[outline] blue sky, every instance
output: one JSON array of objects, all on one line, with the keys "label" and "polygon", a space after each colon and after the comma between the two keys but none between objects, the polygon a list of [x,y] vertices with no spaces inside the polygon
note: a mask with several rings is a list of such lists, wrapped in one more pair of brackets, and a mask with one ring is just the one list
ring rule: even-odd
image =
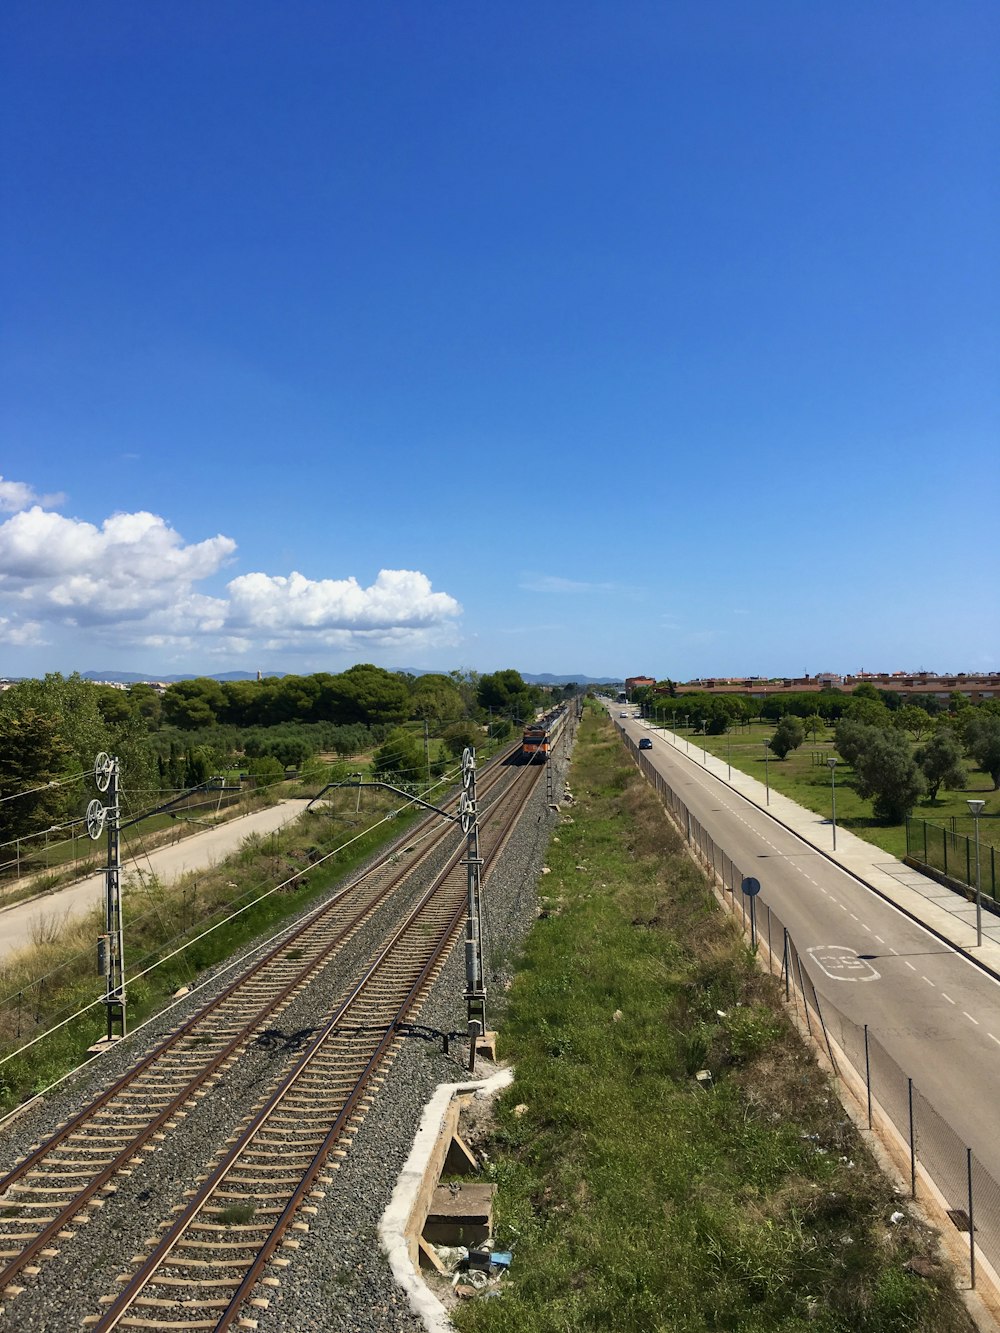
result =
[{"label": "blue sky", "polygon": [[0,415],[0,676],[91,668],[144,671],[339,670],[359,660],[401,667],[674,676],[911,669],[1000,670],[997,521],[1000,481],[997,7],[992,3],[403,3],[8,3],[0,15],[0,241],[3,291]]}]

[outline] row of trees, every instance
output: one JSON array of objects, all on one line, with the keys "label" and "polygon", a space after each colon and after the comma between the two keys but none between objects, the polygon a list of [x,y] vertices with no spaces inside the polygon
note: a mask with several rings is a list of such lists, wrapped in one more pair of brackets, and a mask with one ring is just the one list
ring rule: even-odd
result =
[{"label": "row of trees", "polygon": [[805,721],[807,732],[815,721],[817,726],[837,724],[844,716],[867,721],[872,725],[894,725],[911,732],[918,740],[935,726],[974,706],[959,692],[953,692],[947,703],[933,695],[901,696],[898,691],[881,690],[866,682],[849,692],[832,689],[815,692],[786,692],[758,697],[715,693],[711,691],[694,691],[679,695],[667,692],[673,687],[670,681],[652,687],[642,687],[634,692],[634,701],[674,721],[685,716],[707,729],[708,734],[722,734],[732,726],[759,718],[776,722],[785,717],[798,717]]},{"label": "row of trees", "polygon": [[[370,664],[359,664],[339,674],[324,673],[270,677],[260,680],[221,682],[206,677],[170,684],[160,702],[160,722],[188,731],[222,724],[241,728],[268,727],[289,723],[324,723],[338,725],[394,726],[409,720],[426,721],[434,727],[490,710],[522,719],[530,717],[546,695],[539,687],[526,684],[517,671],[507,670],[485,675],[470,672],[432,673],[419,676],[389,671]],[[147,688],[135,686],[129,693],[128,701],[137,700],[140,708],[153,712]]]},{"label": "row of trees", "polygon": [[961,693],[953,693],[947,704],[933,696],[921,696],[918,702],[864,683],[849,694],[836,691],[790,694],[764,699],[699,691],[679,696],[648,688],[636,691],[635,698],[649,715],[658,715],[675,724],[682,718],[709,734],[720,734],[756,718],[778,720],[768,747],[780,760],[803,744],[808,733],[815,737],[831,722],[835,727],[835,744],[840,755],[853,766],[853,785],[863,799],[872,800],[875,817],[894,823],[900,823],[924,794],[936,801],[940,789],[963,790],[967,782],[965,759],[971,759],[1000,790],[1000,701],[987,701],[974,705]]},{"label": "row of trees", "polygon": [[[413,782],[427,771],[423,735],[442,738],[449,753],[459,755],[466,744],[480,744],[487,729],[496,739],[505,737],[554,698],[510,669],[484,675],[457,672],[411,676],[363,664],[338,674],[274,677],[258,681],[219,682],[206,678],[175,683],[162,696],[150,686],[136,684],[125,691],[54,673],[41,680],[24,680],[0,695],[0,842],[7,842],[77,817],[92,792],[89,779],[97,752],[111,751],[122,759],[122,784],[134,812],[158,804],[165,790],[192,786],[233,765],[280,778],[287,766],[300,767],[319,752],[346,759],[377,747],[376,767]],[[577,689],[569,685],[556,693],[570,695]]]}]

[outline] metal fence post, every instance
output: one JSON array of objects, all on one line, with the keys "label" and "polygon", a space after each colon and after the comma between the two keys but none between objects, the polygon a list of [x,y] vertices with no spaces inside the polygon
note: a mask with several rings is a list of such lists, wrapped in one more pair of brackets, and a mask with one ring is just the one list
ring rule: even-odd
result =
[{"label": "metal fence post", "polygon": [[783,955],[782,968],[785,979],[786,1003],[790,1000],[790,979],[789,956],[789,938],[787,928],[783,927]]},{"label": "metal fence post", "polygon": [[833,1052],[832,1047],[826,1027],[814,982],[810,979],[814,997],[814,1003],[828,1051],[829,1056],[834,1073],[839,1077],[839,1069]]},{"label": "metal fence post", "polygon": [[868,1129],[872,1130],[872,1104],[869,1038],[868,1023],[864,1024],[864,1043],[867,1098],[867,1107]]},{"label": "metal fence post", "polygon": [[973,1201],[972,1149],[967,1147],[967,1171],[969,1232],[970,1250],[969,1258],[970,1264],[970,1285],[974,1290],[976,1283],[975,1258],[975,1229],[974,1224]]},{"label": "metal fence post", "polygon": [[803,998],[803,1006],[807,1024],[807,1028],[811,1038],[813,1034],[812,1031],[807,994],[804,984],[800,955],[796,954],[797,963],[799,978],[799,984]]},{"label": "metal fence post", "polygon": [[916,1181],[915,1166],[916,1162],[915,1151],[915,1132],[913,1106],[913,1078],[908,1078],[909,1137],[911,1164],[911,1197],[916,1198]]}]

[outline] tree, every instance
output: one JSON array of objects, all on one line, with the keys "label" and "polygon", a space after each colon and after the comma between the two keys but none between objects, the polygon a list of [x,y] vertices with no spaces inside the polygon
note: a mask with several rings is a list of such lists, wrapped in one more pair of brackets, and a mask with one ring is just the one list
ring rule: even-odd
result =
[{"label": "tree", "polygon": [[126,723],[134,716],[134,706],[130,694],[109,685],[95,683],[93,687],[96,693],[99,711],[105,723],[113,725]]},{"label": "tree", "polygon": [[862,695],[860,691],[871,687],[861,686],[846,707],[843,716],[870,726],[886,728],[892,724],[892,715],[880,699],[873,699],[867,694]]},{"label": "tree", "polygon": [[513,735],[514,729],[513,723],[507,718],[497,715],[492,718],[492,722],[489,734],[492,740],[498,742],[505,741]]},{"label": "tree", "polygon": [[410,694],[406,682],[398,673],[390,672],[370,664],[359,664],[340,674],[327,677],[320,691],[317,707],[322,717],[340,723],[363,723],[367,725],[396,725],[406,720],[410,712]]},{"label": "tree", "polygon": [[931,719],[928,713],[922,708],[912,704],[905,704],[894,713],[894,726],[909,731],[913,736],[914,740],[919,741],[931,726]]},{"label": "tree", "polygon": [[420,721],[426,721],[436,727],[459,720],[466,714],[466,705],[462,694],[452,679],[445,675],[436,673],[429,673],[418,678],[413,684],[411,692],[411,717]]},{"label": "tree", "polygon": [[470,721],[460,721],[454,723],[445,729],[443,736],[444,743],[450,754],[456,758],[460,757],[466,747],[474,747],[482,738],[482,730]]},{"label": "tree", "polygon": [[522,723],[534,717],[540,697],[540,691],[528,685],[516,670],[508,669],[481,676],[478,683],[477,697],[481,708],[505,715]]},{"label": "tree", "polygon": [[144,720],[150,730],[156,730],[159,726],[162,714],[162,703],[158,691],[148,684],[141,682],[137,682],[130,687],[129,696],[134,709]]},{"label": "tree", "polygon": [[801,746],[805,737],[805,731],[801,719],[789,714],[780,721],[770,741],[770,749],[777,755],[779,759],[784,760],[789,752]]},{"label": "tree", "polygon": [[47,828],[59,814],[63,799],[63,792],[53,784],[66,775],[66,765],[71,756],[71,749],[62,738],[56,718],[26,708],[21,714],[0,714],[0,831],[0,840],[5,842]]},{"label": "tree", "polygon": [[399,726],[390,732],[382,746],[374,753],[373,770],[376,776],[403,784],[418,784],[426,773],[426,763],[422,744],[413,733]]},{"label": "tree", "polygon": [[220,712],[220,721],[239,727],[248,727],[258,725],[263,721],[264,692],[262,688],[263,683],[255,680],[222,681],[221,686],[224,704]]},{"label": "tree", "polygon": [[853,761],[855,787],[862,799],[872,799],[874,816],[888,823],[901,823],[926,788],[924,778],[911,753],[909,741],[897,731],[869,728]]},{"label": "tree", "polygon": [[184,779],[184,787],[189,788],[199,786],[208,781],[212,774],[212,756],[204,746],[187,749]]},{"label": "tree", "polygon": [[819,714],[814,712],[808,715],[804,720],[804,726],[807,733],[811,734],[814,744],[816,743],[818,732],[824,725],[823,717]]},{"label": "tree", "polygon": [[852,699],[866,699],[877,702],[881,702],[881,696],[879,691],[872,683],[864,682],[854,688]]},{"label": "tree", "polygon": [[940,786],[959,791],[966,787],[967,779],[962,760],[962,748],[952,729],[943,728],[936,731],[924,746],[915,751],[914,758],[924,775],[931,800],[936,800]]},{"label": "tree", "polygon": [[983,713],[977,710],[977,716],[968,723],[965,728],[966,741],[970,752],[981,769],[991,777],[995,790],[1000,790],[1000,717],[990,713]]},{"label": "tree", "polygon": [[200,678],[174,683],[168,687],[162,699],[163,716],[167,723],[185,730],[191,730],[216,724],[225,709],[226,700],[220,684],[209,678]]},{"label": "tree", "polygon": [[272,785],[283,780],[284,776],[284,767],[273,755],[265,755],[250,759],[247,768],[248,773],[255,778],[257,788]]},{"label": "tree", "polygon": [[269,734],[268,729],[247,738],[245,752],[248,757],[257,757],[270,756],[276,759],[285,767],[300,768],[315,752],[315,748],[302,734],[297,734],[290,728],[274,728],[275,734]]},{"label": "tree", "polygon": [[835,731],[835,746],[842,758],[851,765],[855,767],[858,756],[867,742],[870,732],[878,730],[852,718],[844,717],[837,725]]}]

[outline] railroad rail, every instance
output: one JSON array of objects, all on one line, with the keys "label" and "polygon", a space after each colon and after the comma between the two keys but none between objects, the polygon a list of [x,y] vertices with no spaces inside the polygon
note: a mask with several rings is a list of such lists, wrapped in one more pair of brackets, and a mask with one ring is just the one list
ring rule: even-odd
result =
[{"label": "railroad rail", "polygon": [[[115,1177],[140,1165],[144,1155],[156,1149],[196,1100],[212,1088],[241,1055],[258,1032],[282,1012],[335,961],[348,941],[405,886],[406,880],[438,852],[450,829],[439,820],[427,819],[410,832],[407,842],[413,845],[426,833],[426,841],[420,853],[404,865],[390,866],[395,851],[346,886],[305,919],[206,1006],[163,1040],[0,1179],[0,1290],[8,1300],[23,1291],[17,1280],[37,1273],[42,1262],[71,1240],[112,1189]],[[503,753],[483,771],[485,798],[510,783],[517,771],[503,768]],[[372,884],[374,874],[390,869],[382,883]]]},{"label": "railroad rail", "polygon": [[[149,1238],[149,1254],[137,1257],[135,1271],[121,1275],[122,1290],[104,1298],[107,1310],[84,1321],[96,1333],[108,1333],[119,1325],[135,1329],[201,1329],[256,1328],[251,1310],[267,1307],[267,1295],[253,1295],[261,1283],[277,1286],[281,1278],[264,1273],[272,1259],[280,1270],[290,1261],[275,1254],[279,1247],[294,1250],[311,1214],[337,1162],[360,1124],[372,1092],[401,1043],[400,1026],[413,1021],[464,925],[467,903],[462,849],[458,849],[443,869],[261,1107],[248,1120],[174,1219],[161,1222],[161,1235]],[[538,784],[540,769],[499,797],[486,826],[482,858],[488,871]]]}]

